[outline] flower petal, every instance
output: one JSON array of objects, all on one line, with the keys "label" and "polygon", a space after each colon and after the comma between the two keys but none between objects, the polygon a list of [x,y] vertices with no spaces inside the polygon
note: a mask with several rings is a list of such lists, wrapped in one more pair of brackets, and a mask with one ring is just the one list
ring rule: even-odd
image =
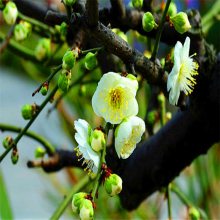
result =
[{"label": "flower petal", "polygon": [[190,38],[188,37],[186,37],[185,41],[183,46],[181,59],[184,60],[184,59],[189,57],[190,43]]}]

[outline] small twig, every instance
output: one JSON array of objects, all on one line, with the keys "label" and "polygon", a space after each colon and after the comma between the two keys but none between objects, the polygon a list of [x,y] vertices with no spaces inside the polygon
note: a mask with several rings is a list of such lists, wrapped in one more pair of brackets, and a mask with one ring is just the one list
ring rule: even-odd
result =
[{"label": "small twig", "polygon": [[170,4],[171,2],[171,0],[167,0],[165,8],[163,12],[162,18],[160,23],[159,26],[158,31],[157,33],[154,47],[151,58],[152,61],[155,61],[159,46],[161,36],[164,24],[166,19],[166,15]]},{"label": "small twig", "polygon": [[30,120],[26,125],[21,131],[15,139],[14,138],[13,144],[10,145],[0,157],[0,164],[2,161],[5,157],[12,149],[14,145],[18,145],[17,144],[33,123],[43,109],[46,105],[51,99],[55,94],[58,89],[58,86],[56,86],[46,98],[43,102],[39,107],[38,111],[36,113]]},{"label": "small twig", "polygon": [[10,29],[7,35],[4,40],[0,46],[0,54],[3,53],[4,50],[8,45],[12,36],[13,36],[13,32],[14,32],[15,25],[12,25],[10,28]]},{"label": "small twig", "polygon": [[[55,148],[45,139],[41,136],[31,131],[27,131],[24,135],[29,137],[37,141],[43,145],[43,146],[46,150],[48,154],[48,155],[52,155],[55,151]],[[5,131],[10,131],[20,133],[22,130],[22,128],[10,125],[2,124],[0,122],[0,130],[4,132]]]},{"label": "small twig", "polygon": [[32,97],[33,96],[41,90],[42,86],[46,85],[44,84],[49,84],[53,77],[61,70],[62,66],[63,65],[59,65],[59,66],[55,68],[55,69],[44,82],[40,84],[40,86],[32,93]]}]

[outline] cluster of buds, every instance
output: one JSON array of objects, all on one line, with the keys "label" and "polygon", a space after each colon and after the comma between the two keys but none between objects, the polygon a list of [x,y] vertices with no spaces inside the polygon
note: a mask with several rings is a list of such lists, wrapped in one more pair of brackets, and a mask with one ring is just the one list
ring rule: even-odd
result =
[{"label": "cluster of buds", "polygon": [[84,65],[85,63],[85,68],[88,70],[93,70],[97,65],[97,61],[96,54],[95,54],[91,52],[90,52],[86,54],[85,58],[85,62]]},{"label": "cluster of buds", "polygon": [[25,120],[29,120],[36,114],[38,110],[38,107],[35,103],[31,105],[30,104],[26,104],[22,107],[21,112],[22,116]]},{"label": "cluster of buds", "polygon": [[20,23],[15,26],[14,32],[15,40],[18,41],[22,41],[24,40],[30,35],[32,27],[30,23],[25,21],[21,21]]},{"label": "cluster of buds", "polygon": [[48,58],[51,54],[51,40],[48,38],[44,38],[40,39],[35,49],[35,56],[37,60],[42,61]]},{"label": "cluster of buds", "polygon": [[157,28],[158,26],[155,21],[154,17],[153,16],[150,12],[147,12],[143,15],[142,20],[142,26],[145,31],[148,32],[152,31],[152,30]]},{"label": "cluster of buds", "polygon": [[16,6],[14,2],[9,1],[6,5],[3,11],[3,17],[5,21],[8,25],[12,25],[15,24],[18,14],[18,11]]},{"label": "cluster of buds", "polygon": [[89,220],[93,219],[94,213],[94,209],[95,205],[92,201],[92,197],[86,193],[82,192],[81,192],[74,194],[72,200],[72,207],[73,213],[78,214],[81,220]]}]

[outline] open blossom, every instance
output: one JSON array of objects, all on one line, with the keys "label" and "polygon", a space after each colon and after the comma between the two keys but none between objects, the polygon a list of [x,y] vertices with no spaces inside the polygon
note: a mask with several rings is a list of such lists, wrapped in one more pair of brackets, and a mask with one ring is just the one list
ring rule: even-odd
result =
[{"label": "open blossom", "polygon": [[196,83],[195,77],[194,79],[193,76],[198,75],[198,65],[194,60],[193,62],[192,56],[189,56],[190,43],[190,39],[188,36],[185,41],[184,45],[183,45],[178,41],[175,46],[174,53],[174,65],[171,72],[168,77],[167,86],[168,93],[170,90],[169,97],[169,102],[173,105],[177,105],[181,90],[182,91],[187,95],[190,94],[193,90]]},{"label": "open blossom", "polygon": [[99,82],[96,90],[92,98],[92,106],[95,113],[99,116],[104,117],[105,121],[114,124],[118,124],[125,118],[134,115],[138,114],[138,104],[135,97],[138,87],[138,83],[135,77],[130,75],[125,77],[113,72],[105,73]]},{"label": "open blossom", "polygon": [[141,141],[141,138],[145,130],[145,125],[144,121],[140,118],[136,116],[133,116],[126,119],[116,128],[115,135],[115,147],[118,157],[124,159],[128,158],[132,153],[136,147],[137,146],[135,145]]},{"label": "open blossom", "polygon": [[74,123],[76,131],[77,131],[75,135],[75,140],[77,141],[78,145],[77,149],[76,147],[75,149],[77,153],[76,153],[80,158],[79,160],[83,159],[83,165],[86,164],[87,166],[85,170],[86,170],[90,173],[92,172],[96,174],[98,171],[98,169],[100,161],[100,154],[94,151],[90,145],[89,141],[92,130],[92,129],[88,123],[84,120],[80,119],[79,118],[77,122],[77,119]]}]

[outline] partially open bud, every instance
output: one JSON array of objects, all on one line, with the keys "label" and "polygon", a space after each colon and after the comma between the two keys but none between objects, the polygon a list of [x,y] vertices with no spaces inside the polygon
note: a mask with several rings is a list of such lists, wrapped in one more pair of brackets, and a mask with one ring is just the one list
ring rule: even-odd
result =
[{"label": "partially open bud", "polygon": [[67,51],[64,55],[62,61],[62,68],[68,71],[72,69],[74,66],[76,61],[76,57],[74,52],[72,51]]},{"label": "partially open bud", "polygon": [[36,104],[30,105],[31,104],[27,104],[23,106],[21,110],[22,116],[25,120],[29,120],[30,119],[35,115],[37,110],[37,106]]},{"label": "partially open bud", "polygon": [[110,196],[114,196],[120,193],[122,189],[122,179],[116,174],[110,174],[110,176],[106,178],[104,184],[106,191]]},{"label": "partially open bud", "polygon": [[200,218],[200,214],[198,210],[199,209],[197,209],[194,207],[190,207],[189,210],[189,214],[190,220],[199,220]]},{"label": "partially open bud", "polygon": [[95,129],[96,130],[92,131],[90,138],[90,141],[92,149],[97,152],[103,149],[106,143],[105,139],[104,134],[101,130]]},{"label": "partially open bud", "polygon": [[137,8],[141,8],[143,5],[143,0],[132,0],[132,3],[133,7]]},{"label": "partially open bud", "polygon": [[16,24],[15,23],[18,15],[18,11],[16,6],[14,2],[9,1],[6,5],[3,11],[3,17],[6,23],[10,25]]},{"label": "partially open bud", "polygon": [[93,70],[97,65],[97,61],[96,54],[95,54],[91,52],[90,52],[86,54],[85,59],[85,68],[88,70]]},{"label": "partially open bud", "polygon": [[172,16],[176,15],[177,14],[177,10],[176,5],[174,2],[171,2],[169,6],[167,14],[171,17]]},{"label": "partially open bud", "polygon": [[44,156],[46,153],[45,149],[41,147],[37,147],[35,150],[35,158],[40,158],[44,157]]},{"label": "partially open bud", "polygon": [[44,39],[40,39],[38,43],[36,48],[35,49],[35,56],[37,59],[37,60],[41,61],[49,57],[51,53],[51,43],[50,39],[46,38],[42,38]]},{"label": "partially open bud", "polygon": [[17,148],[18,147],[14,147],[12,150],[11,156],[11,160],[13,164],[16,164],[17,163],[19,158],[19,154]]},{"label": "partially open bud", "polygon": [[79,210],[82,200],[85,199],[86,195],[87,197],[87,193],[81,192],[74,194],[72,200],[72,209],[75,214],[80,212],[79,211]]},{"label": "partially open bud", "polygon": [[182,34],[188,31],[191,27],[190,23],[189,22],[187,14],[183,12],[179,12],[179,13],[170,18],[171,23],[174,25],[175,30],[181,34]]},{"label": "partially open bud", "polygon": [[155,28],[159,27],[158,26],[155,21],[153,15],[149,12],[147,12],[143,15],[142,20],[142,25],[143,29],[147,32],[149,32]]},{"label": "partially open bud", "polygon": [[26,39],[30,33],[31,31],[31,24],[25,21],[23,21],[21,22],[15,26],[14,32],[15,40],[17,41],[21,41]]},{"label": "partially open bud", "polygon": [[65,0],[63,1],[65,5],[69,6],[73,6],[73,4],[77,1],[75,0]]},{"label": "partially open bud", "polygon": [[71,80],[71,72],[69,71],[63,70],[61,74],[59,75],[58,82],[58,86],[63,92],[67,92],[68,91]]},{"label": "partially open bud", "polygon": [[13,142],[13,138],[11,136],[7,136],[3,139],[2,144],[5,149],[7,149]]},{"label": "partially open bud", "polygon": [[91,201],[87,199],[83,199],[81,202],[79,210],[79,215],[81,220],[92,220],[94,215],[94,212],[93,205]]}]

